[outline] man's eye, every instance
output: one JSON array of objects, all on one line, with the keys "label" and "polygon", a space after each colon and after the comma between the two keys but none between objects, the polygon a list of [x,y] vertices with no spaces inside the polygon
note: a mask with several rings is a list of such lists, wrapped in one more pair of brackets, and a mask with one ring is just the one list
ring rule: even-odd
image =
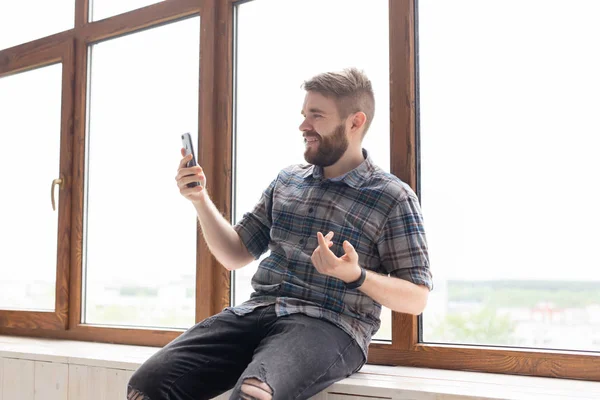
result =
[{"label": "man's eye", "polygon": [[318,114],[313,114],[313,117],[316,118],[320,118],[323,116]]}]

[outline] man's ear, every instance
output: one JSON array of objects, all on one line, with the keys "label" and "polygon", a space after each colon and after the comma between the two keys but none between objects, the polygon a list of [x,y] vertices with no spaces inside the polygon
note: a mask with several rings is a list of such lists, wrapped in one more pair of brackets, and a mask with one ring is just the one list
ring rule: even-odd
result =
[{"label": "man's ear", "polygon": [[354,114],[353,115],[351,121],[351,130],[354,131],[360,130],[365,124],[367,120],[366,114],[363,112],[358,112]]}]

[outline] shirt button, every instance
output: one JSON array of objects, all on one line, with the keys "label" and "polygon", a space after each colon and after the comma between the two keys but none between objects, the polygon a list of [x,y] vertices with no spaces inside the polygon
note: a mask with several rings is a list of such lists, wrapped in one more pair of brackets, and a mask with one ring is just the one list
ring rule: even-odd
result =
[{"label": "shirt button", "polygon": [[299,242],[301,244],[305,243],[304,242],[304,239],[300,239]]},{"label": "shirt button", "polygon": [[310,209],[309,207],[308,213],[313,213],[314,209],[311,207]]}]

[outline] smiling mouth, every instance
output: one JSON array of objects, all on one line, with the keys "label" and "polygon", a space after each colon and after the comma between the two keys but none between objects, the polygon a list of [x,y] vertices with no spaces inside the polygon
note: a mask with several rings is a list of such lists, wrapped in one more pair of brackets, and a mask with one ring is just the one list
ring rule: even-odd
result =
[{"label": "smiling mouth", "polygon": [[309,144],[318,142],[320,140],[316,137],[305,137],[304,140],[305,144]]}]

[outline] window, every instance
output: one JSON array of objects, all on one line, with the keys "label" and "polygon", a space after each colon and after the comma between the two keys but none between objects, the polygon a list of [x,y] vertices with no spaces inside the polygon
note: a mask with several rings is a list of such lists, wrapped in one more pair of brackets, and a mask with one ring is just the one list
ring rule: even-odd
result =
[{"label": "window", "polygon": [[[3,182],[2,203],[0,210],[0,240],[3,244],[0,259],[0,271],[3,278],[0,282],[0,309],[55,311],[55,305],[58,215],[47,195],[53,180],[59,178],[60,152],[62,64],[53,64],[0,79],[0,109],[2,113],[3,134],[0,139],[0,159],[3,165],[19,165],[17,169],[3,177]],[[37,118],[28,118],[34,110]],[[34,244],[37,251],[30,251]],[[56,204],[61,202],[57,195]]]},{"label": "window", "polygon": [[[68,314],[68,275],[70,244],[69,232],[70,220],[70,183],[65,179],[71,171],[69,131],[73,106],[72,98],[74,75],[73,62],[74,48],[72,40],[59,38],[45,44],[42,51],[19,51],[19,46],[0,52],[0,107],[6,132],[1,141],[0,152],[2,156],[2,181],[11,184],[10,191],[2,192],[8,198],[2,201],[0,236],[2,240],[2,257],[0,261],[0,271],[5,278],[0,296],[0,329],[32,329],[61,330],[66,327]],[[52,189],[51,198],[47,197],[48,189]]]},{"label": "window", "polygon": [[84,257],[85,285],[83,322],[92,324],[150,326],[172,328],[187,328],[194,324],[195,310],[196,226],[194,209],[178,192],[174,179],[180,158],[180,134],[191,131],[197,139],[200,18],[197,17],[92,45],[90,49],[89,124],[87,162]]},{"label": "window", "polygon": [[[600,259],[596,251],[597,227],[600,223],[600,190],[593,183],[600,166],[598,158],[600,123],[597,118],[600,61],[593,49],[600,30],[595,21],[600,14],[600,4],[587,1],[574,1],[566,8],[554,2],[519,2],[519,13],[505,2],[485,3],[464,0],[453,2],[423,2],[419,9],[421,152],[421,189],[423,210],[427,218],[432,260],[436,267],[436,290],[431,295],[431,302],[423,317],[425,342],[510,346],[550,349],[600,351]],[[569,48],[568,55],[557,57],[558,47]],[[557,30],[554,23],[564,21],[563,29]]]},{"label": "window", "polygon": [[[377,164],[407,182],[420,195],[430,247],[435,287],[425,314],[417,317],[385,311],[383,327],[369,349],[369,363],[599,380],[598,304],[595,248],[599,193],[595,188],[598,121],[598,61],[593,40],[600,11],[593,0],[575,0],[566,7],[555,2],[426,2],[391,0],[184,0],[124,2],[78,0],[53,3],[53,10],[34,16],[14,4],[0,10],[0,111],[5,131],[0,140],[0,178],[4,184],[0,212],[0,271],[5,278],[0,284],[0,334],[162,346],[178,336],[186,327],[248,297],[249,280],[257,263],[232,275],[215,261],[201,236],[193,208],[178,195],[174,181],[182,132],[192,131],[215,205],[234,222],[255,204],[264,188],[282,167],[303,161],[299,113],[303,98],[302,81],[324,70],[355,66],[367,71],[376,89],[377,115],[364,143]],[[266,161],[261,152],[268,144],[280,150]],[[54,211],[47,194],[54,181]],[[273,109],[256,108],[267,100]],[[25,183],[18,174],[34,175]]]},{"label": "window", "polygon": [[[213,118],[200,118],[209,107],[199,108],[200,101],[207,105],[208,94],[213,92],[211,80],[200,80],[200,41],[213,40],[210,33],[200,37],[200,21],[206,9],[196,2],[180,0],[148,6],[138,13],[129,13],[95,23],[88,23],[88,2],[76,0],[74,28],[43,37],[33,36],[33,41],[0,51],[0,80],[3,109],[12,115],[6,119],[18,135],[6,135],[1,148],[7,154],[0,175],[5,182],[10,176],[35,175],[26,189],[37,193],[29,199],[20,197],[16,208],[12,207],[9,225],[3,223],[0,230],[3,240],[17,242],[0,262],[3,276],[10,275],[12,283],[27,274],[27,282],[11,289],[29,293],[29,297],[9,298],[10,290],[0,295],[0,333],[5,334],[34,334],[58,338],[158,345],[167,343],[196,321],[216,311],[204,309],[198,283],[198,260],[205,256],[200,252],[195,212],[182,198],[168,194],[166,188],[177,194],[174,178],[179,160],[180,134],[190,130],[198,139],[198,122]],[[146,201],[135,203],[132,187],[122,183],[127,169],[137,170],[137,181],[145,187]],[[158,203],[170,209],[154,215],[147,209]],[[47,195],[54,179],[54,192],[55,212]],[[160,224],[163,229],[151,231],[151,223]],[[30,157],[38,163],[23,163],[23,157]],[[203,290],[207,299],[215,291]],[[23,174],[14,173],[20,163]],[[20,100],[29,93],[28,103]],[[29,202],[35,208],[26,212]],[[122,326],[147,328],[133,330]]]},{"label": "window", "polygon": [[[366,1],[334,1],[298,0],[283,2],[272,0],[261,0],[237,5],[236,103],[234,104],[236,116],[235,149],[235,222],[254,207],[264,190],[282,169],[292,164],[305,164],[303,138],[299,128],[302,121],[300,113],[306,92],[300,87],[302,82],[323,71],[336,70],[354,66],[363,69],[373,81],[377,115],[363,143],[375,163],[389,172],[389,70],[388,56],[389,40],[388,19],[388,4],[384,1],[369,2],[369,7],[365,7]],[[260,262],[256,262],[236,271],[234,281],[234,305],[249,299],[252,289],[250,281]],[[382,326],[376,338],[391,341],[391,311],[382,309]],[[320,29],[306,29],[308,19]],[[273,15],[293,15],[297,18],[272,18]],[[362,53],[358,58],[353,48],[362,47]],[[359,14],[353,11],[360,6],[363,11]],[[361,24],[367,24],[360,30],[353,28]],[[268,149],[279,149],[276,153]]]},{"label": "window", "polygon": [[[51,1],[43,0],[24,1],[4,1],[0,3],[0,50],[4,49],[46,36],[54,34],[73,28],[74,18],[74,12],[75,0],[55,0]],[[47,17],[52,14],[52,18]]]},{"label": "window", "polygon": [[117,15],[129,11],[138,9],[161,1],[159,0],[89,0],[91,5],[91,20],[96,21]]}]

